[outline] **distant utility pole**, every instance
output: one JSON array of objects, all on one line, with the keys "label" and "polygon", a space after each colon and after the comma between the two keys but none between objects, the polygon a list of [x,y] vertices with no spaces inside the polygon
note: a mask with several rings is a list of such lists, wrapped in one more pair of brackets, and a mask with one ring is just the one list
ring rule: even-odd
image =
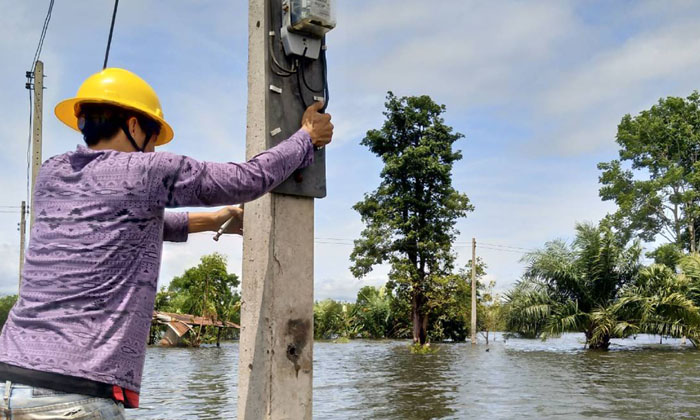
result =
[{"label": "distant utility pole", "polygon": [[24,263],[25,241],[26,229],[26,201],[21,201],[21,215],[19,228],[20,232],[20,238],[19,261],[19,287],[21,290],[22,276],[23,269]]},{"label": "distant utility pole", "polygon": [[476,242],[475,238],[472,238],[472,271],[471,275],[472,279],[471,286],[471,343],[476,345],[476,323],[477,319],[476,300]]},{"label": "distant utility pole", "polygon": [[30,204],[31,208],[30,213],[30,232],[32,230],[35,216],[34,207],[34,194],[36,179],[42,163],[42,124],[43,102],[43,89],[44,67],[43,62],[38,60],[35,66],[33,78],[34,80],[34,97],[33,120],[32,125],[33,129],[32,138],[32,167],[31,190]]}]

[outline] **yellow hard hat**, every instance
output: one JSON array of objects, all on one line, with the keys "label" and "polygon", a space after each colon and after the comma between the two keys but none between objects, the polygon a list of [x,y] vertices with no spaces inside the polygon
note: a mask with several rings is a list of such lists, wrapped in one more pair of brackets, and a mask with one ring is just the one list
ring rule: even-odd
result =
[{"label": "yellow hard hat", "polygon": [[159,122],[161,129],[155,143],[156,147],[167,143],[173,138],[174,133],[171,127],[164,119],[159,99],[151,86],[137,75],[127,70],[119,68],[108,68],[87,78],[79,88],[75,98],[68,99],[58,103],[54,110],[58,119],[70,127],[78,131],[78,114],[80,105],[86,103],[101,103],[114,105],[123,108],[137,111]]}]

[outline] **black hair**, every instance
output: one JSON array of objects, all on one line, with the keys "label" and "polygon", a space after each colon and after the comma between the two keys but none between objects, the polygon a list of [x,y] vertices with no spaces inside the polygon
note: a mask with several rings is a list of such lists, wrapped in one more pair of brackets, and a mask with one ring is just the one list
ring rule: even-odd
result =
[{"label": "black hair", "polygon": [[132,117],[136,117],[139,124],[146,134],[148,139],[153,134],[158,134],[160,126],[155,120],[139,112],[125,109],[111,104],[91,103],[86,103],[81,105],[78,114],[78,127],[82,133],[85,141],[88,146],[94,146],[102,140],[111,138],[119,132],[125,125],[127,120]]}]

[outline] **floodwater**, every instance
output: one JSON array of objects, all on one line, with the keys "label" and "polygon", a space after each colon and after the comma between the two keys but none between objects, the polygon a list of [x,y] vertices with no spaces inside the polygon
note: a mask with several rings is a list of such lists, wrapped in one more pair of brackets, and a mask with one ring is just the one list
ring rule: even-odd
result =
[{"label": "floodwater", "polygon": [[[487,347],[482,341],[476,347],[465,343],[441,344],[436,354],[416,355],[408,352],[408,341],[354,341],[347,343],[316,342],[314,346],[314,419],[654,419],[700,418],[700,351],[681,345],[679,340],[669,340],[660,345],[657,337],[640,336],[636,339],[614,340],[610,352],[583,351],[583,335],[568,334],[560,338],[546,341],[517,339],[504,340],[500,336]],[[148,348],[141,399],[142,409],[127,411],[127,418],[135,419],[231,419],[236,417],[238,342],[222,343],[222,348],[176,349],[154,347]]]}]

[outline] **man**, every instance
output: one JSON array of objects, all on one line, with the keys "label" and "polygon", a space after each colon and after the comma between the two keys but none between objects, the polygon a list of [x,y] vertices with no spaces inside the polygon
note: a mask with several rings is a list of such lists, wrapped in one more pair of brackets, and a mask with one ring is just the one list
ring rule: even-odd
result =
[{"label": "man", "polygon": [[0,403],[3,415],[20,418],[123,418],[123,407],[137,407],[146,346],[156,292],[163,240],[184,241],[188,233],[216,229],[231,216],[236,217],[229,230],[240,233],[242,210],[230,206],[214,213],[164,213],[166,207],[229,205],[253,200],[274,188],[297,169],[312,163],[314,147],[323,147],[331,141],[333,130],[329,115],[317,113],[322,104],[314,104],[304,112],[301,129],[284,142],[243,164],[203,162],[166,152],[151,153],[173,138],[173,130],[164,119],[157,95],[147,83],[127,70],[111,68],[91,76],[81,85],[76,97],[57,104],[55,113],[66,125],[81,131],[87,146],[49,159],[43,165],[38,176],[33,200],[35,221],[28,248],[19,299],[10,314],[0,337],[0,390],[4,397]]}]

